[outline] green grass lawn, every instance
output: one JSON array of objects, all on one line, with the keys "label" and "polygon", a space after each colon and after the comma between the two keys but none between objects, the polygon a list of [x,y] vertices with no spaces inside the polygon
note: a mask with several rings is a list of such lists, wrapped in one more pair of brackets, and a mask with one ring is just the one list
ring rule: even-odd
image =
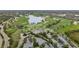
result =
[{"label": "green grass lawn", "polygon": [[74,42],[79,48],[79,31],[78,30],[76,31],[68,32],[67,36],[69,37],[72,42]]},{"label": "green grass lawn", "polygon": [[79,24],[77,25],[72,25],[61,28],[56,31],[60,33],[66,32],[69,32],[75,30],[79,30]]},{"label": "green grass lawn", "polygon": [[11,47],[16,47],[18,44],[18,42],[20,38],[20,34],[21,32],[25,32],[28,28],[29,23],[28,22],[28,17],[22,16],[20,17],[15,20],[12,20],[8,22],[10,23],[6,25],[8,26],[5,26],[6,29],[5,30],[6,34],[11,38],[10,42],[11,40]]}]

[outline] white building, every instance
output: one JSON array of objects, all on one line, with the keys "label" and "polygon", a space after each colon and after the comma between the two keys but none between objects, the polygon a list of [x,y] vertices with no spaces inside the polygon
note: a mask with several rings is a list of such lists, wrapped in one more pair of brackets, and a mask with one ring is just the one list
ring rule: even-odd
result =
[{"label": "white building", "polygon": [[79,23],[76,21],[74,21],[73,24],[76,25]]}]

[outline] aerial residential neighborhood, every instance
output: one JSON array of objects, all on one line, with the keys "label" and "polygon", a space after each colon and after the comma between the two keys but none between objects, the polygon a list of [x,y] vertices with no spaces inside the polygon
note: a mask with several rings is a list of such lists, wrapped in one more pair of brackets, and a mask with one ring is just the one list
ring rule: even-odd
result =
[{"label": "aerial residential neighborhood", "polygon": [[0,10],[0,48],[78,48],[79,46],[79,11],[77,10],[78,11],[74,10]]}]

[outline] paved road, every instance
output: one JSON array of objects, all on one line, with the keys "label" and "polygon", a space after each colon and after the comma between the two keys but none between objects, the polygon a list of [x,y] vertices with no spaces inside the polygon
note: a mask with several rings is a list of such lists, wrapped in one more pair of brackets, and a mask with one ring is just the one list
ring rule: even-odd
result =
[{"label": "paved road", "polygon": [[[0,25],[0,29],[1,27],[0,32],[3,36],[5,38],[3,40],[5,41],[4,46],[4,48],[7,48],[9,45],[9,40],[8,42],[9,38],[4,31],[3,26],[4,25]],[[0,38],[0,40],[1,40],[1,39]]]},{"label": "paved road", "polygon": [[1,48],[3,40],[0,34],[0,48]]},{"label": "paved road", "polygon": [[19,48],[22,44],[24,42],[24,38],[26,38],[22,35],[24,34],[19,34],[21,35],[21,39],[19,41],[17,48]]}]

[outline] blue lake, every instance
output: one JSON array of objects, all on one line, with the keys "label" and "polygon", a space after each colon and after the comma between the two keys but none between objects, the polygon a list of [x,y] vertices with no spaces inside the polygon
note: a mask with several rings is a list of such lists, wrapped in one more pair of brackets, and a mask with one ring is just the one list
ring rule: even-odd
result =
[{"label": "blue lake", "polygon": [[37,24],[37,23],[42,21],[43,19],[43,17],[39,17],[31,15],[27,16],[29,17],[29,23],[32,24],[32,23]]}]

